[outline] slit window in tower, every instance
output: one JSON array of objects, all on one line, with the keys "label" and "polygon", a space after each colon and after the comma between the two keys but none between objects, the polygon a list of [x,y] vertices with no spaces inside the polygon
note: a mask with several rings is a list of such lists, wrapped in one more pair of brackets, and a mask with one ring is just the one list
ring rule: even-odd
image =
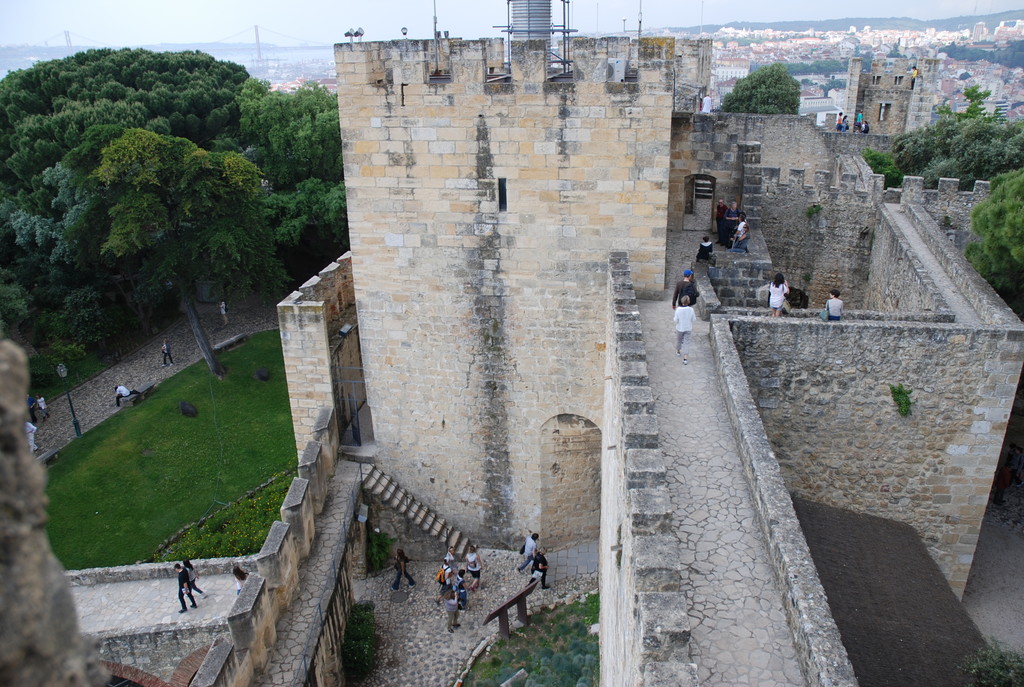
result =
[{"label": "slit window in tower", "polygon": [[507,178],[498,178],[498,208],[499,212],[503,212],[507,211]]}]

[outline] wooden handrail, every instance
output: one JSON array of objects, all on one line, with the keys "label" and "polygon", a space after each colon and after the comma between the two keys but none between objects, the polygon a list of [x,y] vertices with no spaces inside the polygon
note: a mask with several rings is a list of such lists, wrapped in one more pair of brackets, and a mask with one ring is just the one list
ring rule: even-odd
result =
[{"label": "wooden handrail", "polygon": [[499,618],[499,632],[503,638],[510,638],[510,627],[508,615],[508,611],[514,604],[517,609],[517,618],[523,626],[529,625],[530,620],[527,613],[526,598],[538,586],[540,579],[535,577],[525,587],[503,603],[486,617],[482,624],[487,624],[495,618]]}]

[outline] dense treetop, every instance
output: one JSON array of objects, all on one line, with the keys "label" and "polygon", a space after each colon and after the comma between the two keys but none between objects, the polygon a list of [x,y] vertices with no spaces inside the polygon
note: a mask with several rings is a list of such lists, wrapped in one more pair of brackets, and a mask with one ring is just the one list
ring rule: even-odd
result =
[{"label": "dense treetop", "polygon": [[20,207],[39,214],[49,214],[51,197],[43,187],[41,174],[79,144],[89,126],[104,124],[145,128],[159,133],[187,138],[198,144],[210,147],[215,140],[237,136],[238,110],[234,100],[248,75],[243,67],[197,52],[159,53],[138,49],[101,49],[78,53],[64,59],[38,63],[29,69],[15,72],[0,80],[0,184],[7,194],[17,197]]},{"label": "dense treetop", "polygon": [[729,112],[764,114],[797,114],[799,109],[800,84],[790,76],[784,64],[777,63],[758,69],[748,76],[738,80],[733,91],[726,95],[722,104],[722,111]]}]

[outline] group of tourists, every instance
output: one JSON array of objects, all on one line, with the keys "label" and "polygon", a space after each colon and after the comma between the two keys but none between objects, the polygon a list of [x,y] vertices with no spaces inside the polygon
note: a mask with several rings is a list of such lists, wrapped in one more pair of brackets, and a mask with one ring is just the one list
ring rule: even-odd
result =
[{"label": "group of tourists", "polygon": [[[861,133],[866,134],[870,133],[870,125],[863,117],[863,113],[858,112],[855,117],[855,121],[853,125],[855,131]],[[850,130],[849,116],[841,112],[837,115],[835,130],[838,132],[845,132]]]},{"label": "group of tourists", "polygon": [[724,199],[719,199],[716,209],[716,221],[718,244],[723,246],[730,252],[737,252],[748,253],[747,243],[750,237],[746,214],[738,209],[738,204],[735,200],[727,206]]},{"label": "group of tourists", "polygon": [[[458,561],[454,547],[449,546],[434,579],[439,585],[435,603],[443,607],[447,615],[447,631],[453,633],[459,626],[459,612],[469,609],[470,593],[482,589],[481,577],[484,564],[482,556],[475,546],[469,545],[464,561]],[[532,578],[538,579],[542,589],[548,589],[547,579],[548,563],[544,550],[538,546],[539,534],[531,533],[525,540],[519,552],[525,558],[515,569],[521,573],[528,567],[532,567]],[[390,587],[392,591],[399,591],[403,577],[407,581],[409,589],[415,587],[416,583],[409,570],[410,560],[402,548],[396,550],[394,563],[395,577]]]}]

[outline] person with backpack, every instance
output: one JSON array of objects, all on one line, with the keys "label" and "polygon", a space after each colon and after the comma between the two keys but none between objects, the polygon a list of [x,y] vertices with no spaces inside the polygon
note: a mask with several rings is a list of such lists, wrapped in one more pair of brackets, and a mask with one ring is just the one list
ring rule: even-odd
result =
[{"label": "person with backpack", "polygon": [[435,603],[440,604],[445,592],[446,587],[450,587],[449,580],[453,573],[446,559],[443,559],[439,569],[435,575],[435,580],[439,585],[438,595]]},{"label": "person with backpack", "polygon": [[539,534],[533,533],[527,537],[523,546],[520,550],[520,554],[525,556],[523,562],[518,566],[517,570],[521,572],[528,566],[532,564],[535,553],[537,549],[537,542],[539,538]]},{"label": "person with backpack", "polygon": [[453,577],[452,586],[457,596],[460,610],[468,610],[468,592],[465,585],[465,577],[466,571],[463,569],[459,569]]},{"label": "person with backpack", "polygon": [[396,576],[391,588],[392,591],[399,591],[401,580],[403,576],[407,579],[409,588],[416,587],[415,581],[408,572],[407,567],[409,560],[403,549],[399,548],[396,552],[395,562],[394,567],[396,572]]}]

